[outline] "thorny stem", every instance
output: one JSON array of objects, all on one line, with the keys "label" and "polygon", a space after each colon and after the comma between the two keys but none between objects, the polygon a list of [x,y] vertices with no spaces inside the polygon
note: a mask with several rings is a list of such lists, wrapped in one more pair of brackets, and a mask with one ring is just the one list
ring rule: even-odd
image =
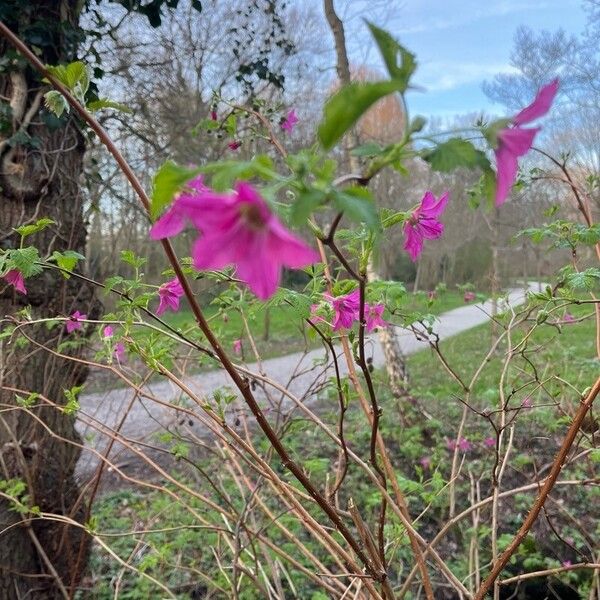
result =
[{"label": "thorny stem", "polygon": [[[180,265],[170,242],[165,239],[161,243],[176,276],[180,282],[198,325],[214,350],[228,374],[239,390],[262,430],[280,457],[283,466],[291,472],[330,519],[377,582],[386,575],[377,572],[365,553],[348,528],[338,515],[335,509],[311,482],[302,469],[290,456],[260,408],[250,388],[249,382],[241,377],[218,341],[207,322]],[[150,200],[137,177],[121,153],[106,132],[98,122],[74,97],[67,88],[58,81],[29,49],[5,24],[0,22],[0,32],[30,63],[38,72],[48,79],[86,123],[91,127],[115,159],[125,176],[133,187],[146,211],[150,215]]]}]

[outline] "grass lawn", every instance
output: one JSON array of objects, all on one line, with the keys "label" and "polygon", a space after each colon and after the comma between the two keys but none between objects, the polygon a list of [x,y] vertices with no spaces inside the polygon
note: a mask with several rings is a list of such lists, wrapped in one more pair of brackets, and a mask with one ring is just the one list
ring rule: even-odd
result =
[{"label": "grass lawn", "polygon": [[[308,334],[308,328],[304,322],[300,320],[292,309],[282,306],[266,308],[262,305],[257,305],[249,310],[246,316],[249,326],[255,337],[255,343],[263,359],[290,353],[317,346],[321,343]],[[221,341],[227,348],[231,348],[234,340],[241,339],[245,353],[249,356],[251,350],[242,317],[238,311],[231,310],[224,313],[210,304],[202,307],[207,318]],[[437,315],[457,307],[464,305],[463,294],[458,292],[446,291],[430,303],[425,293],[407,294],[402,310],[404,314],[421,313],[429,313]],[[183,331],[197,328],[190,310],[182,310],[176,313],[168,312],[163,315],[164,320],[170,325]]]}]

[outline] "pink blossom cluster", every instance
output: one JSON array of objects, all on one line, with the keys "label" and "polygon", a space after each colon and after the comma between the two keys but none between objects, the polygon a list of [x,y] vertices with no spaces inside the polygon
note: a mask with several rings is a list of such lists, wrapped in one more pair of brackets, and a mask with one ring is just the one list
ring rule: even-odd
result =
[{"label": "pink blossom cluster", "polygon": [[446,446],[449,451],[454,451],[458,448],[461,452],[465,452],[465,453],[473,449],[473,445],[466,437],[462,437],[459,440],[449,439],[446,440]]},{"label": "pink blossom cluster", "polygon": [[[332,307],[334,314],[334,319],[332,325],[334,331],[342,329],[350,329],[355,321],[360,321],[360,292],[358,288],[353,291],[345,295],[335,297],[328,294],[323,294]],[[365,326],[368,333],[379,327],[385,327],[389,324],[383,319],[383,313],[385,310],[385,305],[381,303],[373,304],[365,303],[364,310]],[[311,308],[311,315],[310,319],[312,323],[325,322],[323,318],[317,314],[319,304],[314,304]]]}]

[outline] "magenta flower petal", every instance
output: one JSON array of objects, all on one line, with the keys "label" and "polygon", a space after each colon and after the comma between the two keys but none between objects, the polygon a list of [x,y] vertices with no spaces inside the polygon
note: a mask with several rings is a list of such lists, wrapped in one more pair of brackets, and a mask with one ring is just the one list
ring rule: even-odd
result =
[{"label": "magenta flower petal", "polygon": [[103,329],[103,337],[105,338],[109,338],[113,336],[114,332],[113,327],[109,325]]},{"label": "magenta flower petal", "polygon": [[296,114],[294,109],[290,110],[281,125],[281,128],[286,131],[290,134],[292,133],[293,129],[299,120]]},{"label": "magenta flower petal", "polygon": [[297,237],[290,232],[280,223],[278,219],[273,218],[271,225],[271,234],[268,241],[269,251],[278,253],[281,263],[288,268],[297,269],[319,262],[320,257],[317,251],[311,248],[301,239]]},{"label": "magenta flower petal", "polygon": [[509,194],[516,178],[518,167],[518,159],[529,151],[540,128],[524,128],[520,126],[528,123],[546,114],[550,108],[558,89],[559,82],[556,78],[554,81],[540,89],[533,102],[517,114],[512,120],[511,126],[499,131],[497,135],[497,141],[498,145],[495,151],[497,170],[496,206],[503,204]]},{"label": "magenta flower petal", "polygon": [[338,330],[342,328],[348,329],[352,327],[353,322],[359,319],[360,301],[360,292],[358,288],[349,294],[337,297],[329,297],[334,310],[333,330]]},{"label": "magenta flower petal", "polygon": [[180,233],[183,229],[185,225],[185,220],[180,208],[176,200],[171,208],[164,213],[154,224],[150,230],[150,237],[155,240],[157,240],[172,237]]},{"label": "magenta flower petal", "polygon": [[422,200],[421,205],[418,210],[421,217],[428,219],[435,219],[441,215],[445,209],[449,199],[449,193],[447,192],[441,195],[437,201],[431,191],[427,191]]},{"label": "magenta flower petal", "polygon": [[66,321],[66,329],[69,334],[76,330],[82,329],[83,325],[80,321],[87,319],[87,315],[81,313],[77,310],[71,314],[68,321]]},{"label": "magenta flower petal", "polygon": [[260,261],[250,258],[238,263],[236,272],[241,280],[245,282],[253,293],[261,300],[266,300],[275,293],[278,287],[281,276],[281,267],[279,262],[265,260]]},{"label": "magenta flower petal", "polygon": [[156,311],[156,315],[160,316],[169,308],[175,312],[179,309],[179,299],[185,293],[181,284],[177,278],[174,279],[160,286],[158,290],[159,298],[159,305]]},{"label": "magenta flower petal", "polygon": [[125,351],[125,345],[121,342],[117,342],[115,346],[114,353],[114,354],[116,358],[119,362],[122,362],[124,357]]},{"label": "magenta flower petal", "polygon": [[20,271],[14,269],[7,272],[3,277],[5,280],[15,288],[15,290],[22,294],[27,295],[27,291],[25,287],[23,275]]},{"label": "magenta flower petal", "polygon": [[232,344],[234,353],[238,355],[241,355],[242,351],[242,343],[241,339],[235,339]]},{"label": "magenta flower petal", "polygon": [[555,79],[551,83],[544,86],[539,90],[534,100],[530,105],[523,109],[514,117],[512,121],[515,126],[519,126],[530,122],[545,115],[550,109],[559,87],[559,80]]},{"label": "magenta flower petal", "polygon": [[403,229],[405,237],[404,250],[408,252],[413,262],[417,260],[423,249],[423,237],[419,230],[412,226],[407,222],[406,222]]},{"label": "magenta flower petal", "polygon": [[386,327],[388,324],[382,317],[385,307],[383,304],[379,303],[380,304],[373,305],[365,304],[365,312],[366,328],[368,333],[372,332],[375,328],[380,327]]},{"label": "magenta flower petal", "polygon": [[446,191],[437,201],[432,192],[428,191],[424,195],[420,205],[415,209],[410,217],[404,224],[403,230],[405,237],[404,248],[409,254],[412,260],[415,262],[423,250],[423,239],[438,239],[443,234],[444,226],[438,219],[444,210],[448,202],[449,196]]}]

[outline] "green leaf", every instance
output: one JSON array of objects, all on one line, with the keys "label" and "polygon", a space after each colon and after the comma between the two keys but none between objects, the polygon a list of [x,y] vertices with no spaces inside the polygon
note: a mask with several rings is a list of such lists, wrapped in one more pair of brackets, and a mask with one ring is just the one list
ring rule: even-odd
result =
[{"label": "green leaf", "polygon": [[153,179],[153,189],[151,201],[151,218],[156,219],[165,207],[170,204],[174,196],[183,186],[201,171],[197,168],[192,169],[180,166],[169,160],[158,170]]},{"label": "green leaf", "polygon": [[87,108],[92,112],[108,108],[129,114],[131,114],[134,112],[129,107],[124,104],[104,98],[92,101],[87,104]]},{"label": "green leaf", "polygon": [[23,225],[19,227],[15,228],[15,231],[20,234],[23,240],[30,235],[41,231],[51,225],[55,224],[55,221],[49,218],[42,218],[32,224]]},{"label": "green leaf", "polygon": [[402,46],[386,31],[367,21],[367,24],[377,44],[391,79],[401,84],[397,91],[403,92],[407,89],[410,78],[416,69],[417,65],[414,54],[408,51]]},{"label": "green leaf", "polygon": [[344,87],[328,100],[324,108],[324,116],[318,128],[318,137],[323,147],[328,150],[332,148],[341,138],[373,104],[386,95],[402,90],[403,86],[401,81],[392,80],[369,83],[363,82],[354,82]]},{"label": "green leaf", "polygon": [[380,228],[380,224],[374,201],[371,194],[365,187],[350,187],[340,191],[336,191],[334,197],[334,205],[338,211],[342,211],[351,219],[355,221],[364,223],[372,230],[376,230]]},{"label": "green leaf", "polygon": [[122,251],[120,255],[121,260],[126,263],[137,269],[141,267],[145,264],[147,260],[146,258],[137,256],[133,251],[127,249]]},{"label": "green leaf", "polygon": [[430,165],[433,170],[443,172],[450,172],[455,169],[462,167],[471,169],[478,168],[485,170],[491,170],[489,161],[484,153],[480,150],[476,149],[472,143],[461,138],[455,137],[439,144],[432,149],[426,151],[422,156]]},{"label": "green leaf", "polygon": [[564,284],[568,287],[574,289],[593,290],[600,282],[600,269],[596,268],[589,268],[580,272],[574,272],[570,266],[561,270],[564,277]]},{"label": "green leaf", "polygon": [[91,69],[88,65],[80,61],[76,61],[66,65],[46,65],[46,68],[55,78],[72,91],[75,91],[77,85],[84,95],[89,88]]},{"label": "green leaf", "polygon": [[64,111],[69,112],[70,108],[69,104],[61,93],[56,90],[52,90],[45,93],[44,96],[45,104],[46,108],[58,117],[61,117]]},{"label": "green leaf", "polygon": [[316,189],[311,189],[302,191],[295,202],[291,205],[290,220],[293,225],[302,225],[314,210],[324,202],[327,196],[326,192]]},{"label": "green leaf", "polygon": [[37,248],[33,247],[27,247],[20,249],[14,249],[10,251],[10,259],[12,263],[11,268],[14,268],[20,271],[25,278],[42,273],[42,266],[38,262],[40,259]]},{"label": "green leaf", "polygon": [[63,392],[67,400],[67,402],[64,407],[64,411],[66,415],[71,415],[77,412],[80,407],[78,399],[79,394],[83,390],[84,386],[75,386],[68,390],[66,388]]},{"label": "green leaf", "polygon": [[74,251],[68,250],[62,253],[55,250],[49,260],[56,262],[57,266],[63,269],[62,275],[66,278],[70,278],[69,272],[72,272],[79,260],[85,260],[86,257]]}]

